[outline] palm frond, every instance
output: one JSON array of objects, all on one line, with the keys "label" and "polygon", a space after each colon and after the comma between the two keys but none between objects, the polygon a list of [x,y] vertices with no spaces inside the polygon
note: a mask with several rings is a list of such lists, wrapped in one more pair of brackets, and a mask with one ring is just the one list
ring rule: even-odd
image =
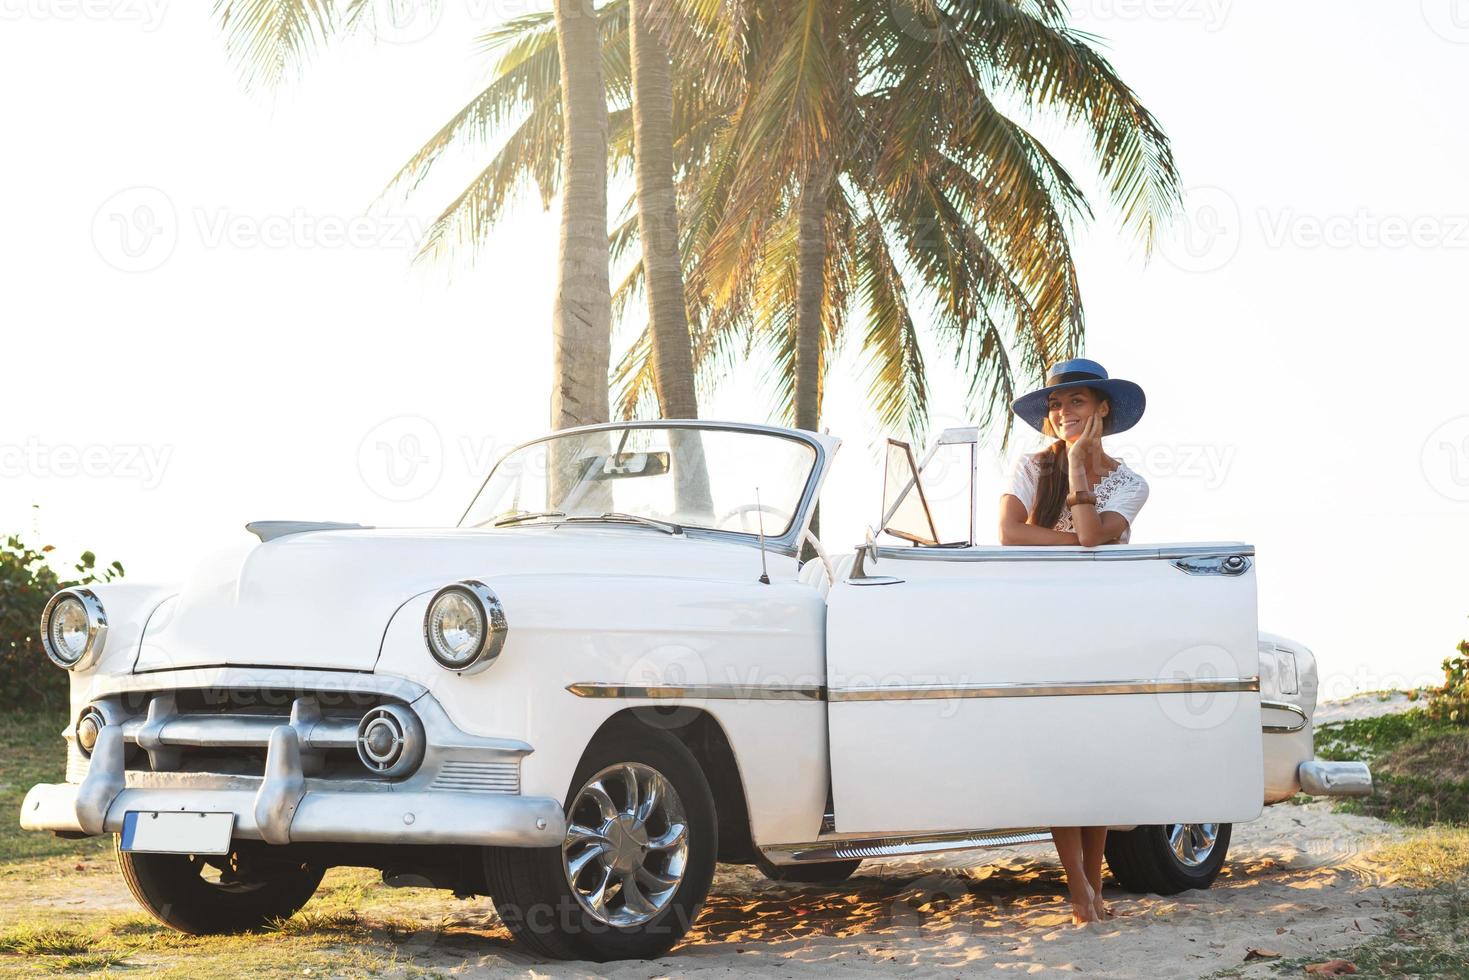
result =
[{"label": "palm frond", "polygon": [[927,379],[916,325],[910,311],[906,287],[888,246],[880,223],[874,217],[867,220],[861,228],[855,253],[858,296],[867,316],[867,328],[862,342],[872,376],[868,393],[883,427],[904,432],[916,439],[926,431],[928,415]]},{"label": "palm frond", "polygon": [[1036,109],[1058,112],[1068,122],[1085,127],[1090,133],[1096,165],[1107,184],[1112,206],[1118,210],[1124,226],[1138,236],[1148,252],[1181,203],[1181,183],[1168,139],[1160,124],[1101,54],[1092,47],[1090,35],[1028,15],[1006,0],[945,0],[953,7],[960,41],[970,47],[993,87],[1014,92]]},{"label": "palm frond", "polygon": [[311,55],[335,34],[336,22],[331,0],[214,0],[213,13],[225,35],[226,50],[236,66],[247,89],[276,87],[299,72]]}]

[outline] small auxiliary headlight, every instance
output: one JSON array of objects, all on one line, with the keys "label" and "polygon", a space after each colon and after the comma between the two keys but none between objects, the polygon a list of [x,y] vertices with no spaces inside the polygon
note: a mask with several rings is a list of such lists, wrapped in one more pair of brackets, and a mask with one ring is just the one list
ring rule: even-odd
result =
[{"label": "small auxiliary headlight", "polygon": [[78,720],[75,731],[76,743],[83,755],[89,757],[106,722],[101,713],[94,707],[89,707]]},{"label": "small auxiliary headlight", "polygon": [[370,771],[387,778],[396,778],[408,775],[417,769],[425,754],[426,740],[422,724],[412,709],[396,704],[386,704],[369,710],[359,722],[356,743],[359,758]]},{"label": "small auxiliary headlight", "polygon": [[92,592],[86,589],[68,589],[55,594],[44,608],[41,620],[41,639],[48,657],[59,666],[70,670],[83,669],[93,664],[101,652],[105,639],[107,625],[103,607]]},{"label": "small auxiliary headlight", "polygon": [[464,674],[475,673],[486,668],[497,658],[504,643],[507,626],[503,610],[497,596],[485,584],[475,581],[468,581],[448,586],[437,593],[429,603],[425,615],[424,630],[426,643],[433,657],[445,669]]}]

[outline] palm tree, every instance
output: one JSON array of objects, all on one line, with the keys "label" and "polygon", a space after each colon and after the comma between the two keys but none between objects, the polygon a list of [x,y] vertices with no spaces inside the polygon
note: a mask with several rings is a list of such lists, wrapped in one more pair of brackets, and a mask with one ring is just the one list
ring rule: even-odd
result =
[{"label": "palm tree", "polygon": [[871,394],[884,424],[921,432],[926,415],[926,386],[910,297],[916,292],[931,302],[934,331],[969,379],[986,424],[1003,417],[1008,436],[1016,369],[1037,377],[1048,363],[1077,351],[1083,339],[1083,316],[1067,231],[1091,212],[1077,184],[1041,142],[996,106],[998,96],[1083,127],[1091,137],[1098,169],[1127,225],[1148,245],[1178,200],[1178,179],[1165,136],[1153,117],[1083,36],[1067,28],[1060,2],[1009,3],[998,0],[892,0],[881,5],[852,0],[801,0],[766,9],[746,35],[752,66],[725,169],[730,171],[715,230],[699,248],[695,279],[740,314],[723,320],[772,346],[785,416],[799,425],[814,428],[820,415],[823,371],[855,305],[866,314],[863,344],[874,370]]},{"label": "palm tree", "polygon": [[[744,8],[723,0],[679,0],[685,33],[673,33],[674,153],[686,306],[695,321],[693,365],[706,380],[755,344],[772,352],[782,416],[801,427],[819,426],[825,369],[858,308],[866,323],[860,339],[872,372],[871,397],[884,425],[921,432],[926,420],[926,382],[914,308],[922,300],[942,348],[959,363],[986,424],[1004,419],[1019,375],[1032,376],[1082,346],[1084,322],[1068,231],[1092,212],[1077,183],[1043,143],[997,104],[1002,99],[1042,115],[1056,115],[1087,132],[1110,197],[1128,228],[1148,246],[1178,200],[1178,179],[1166,138],[1144,106],[1083,35],[1068,28],[1058,0],[1016,5],[998,0],[899,0],[875,5],[854,0],[805,0]],[[534,85],[523,69],[535,44],[536,22],[529,17],[506,25],[492,41],[505,47],[493,86],[500,111],[533,120],[557,98],[553,89]],[[614,160],[625,166],[636,141],[627,109],[631,82],[626,0],[603,8],[603,63],[608,70]],[[624,415],[651,406],[659,372],[656,320],[631,345],[614,372]],[[560,152],[543,140],[532,149],[512,136],[491,167],[497,201],[513,182],[535,174],[536,152]],[[614,311],[622,315],[647,286],[648,242],[614,292]],[[642,223],[627,208],[611,236],[615,261],[638,248]],[[466,224],[482,235],[489,222],[465,207],[470,195],[447,208],[436,231]],[[716,53],[714,85],[678,55],[700,43]],[[457,138],[447,126],[425,150],[436,154]]]},{"label": "palm tree", "polygon": [[698,410],[680,247],[678,204],[675,181],[672,71],[667,47],[659,33],[667,26],[658,24],[653,0],[630,0],[630,62],[637,214],[647,298],[656,388],[662,416],[669,418],[697,418]]},{"label": "palm tree", "polygon": [[553,356],[557,368],[551,403],[552,426],[557,429],[609,420],[607,377],[610,365],[611,327],[611,298],[607,244],[608,112],[601,62],[601,45],[593,0],[553,0],[561,85],[562,145],[562,203],[557,286],[553,316]]},{"label": "palm tree", "polygon": [[[858,309],[866,322],[860,338],[872,371],[871,395],[883,424],[918,431],[926,420],[926,383],[914,308],[923,301],[939,342],[966,374],[986,425],[1003,416],[1020,374],[1032,376],[1082,344],[1083,316],[1067,232],[1092,212],[1078,185],[1045,145],[999,105],[1058,116],[1088,133],[1107,192],[1128,228],[1148,246],[1178,199],[1178,178],[1162,129],[1084,35],[1068,28],[1061,0],[889,0],[799,0],[750,6],[726,0],[643,0],[652,38],[671,50],[673,196],[662,176],[662,110],[650,95],[642,133],[635,124],[631,0],[611,0],[598,13],[612,165],[625,174],[640,146],[648,173],[633,173],[643,193],[624,206],[610,237],[614,261],[629,266],[611,298],[621,318],[645,291],[655,315],[616,366],[620,414],[674,403],[663,383],[688,374],[663,363],[679,333],[668,326],[668,238],[677,241],[685,280],[683,309],[693,322],[692,367],[707,384],[729,360],[759,344],[772,352],[782,415],[809,428],[819,424],[824,371]],[[552,19],[534,14],[494,28],[483,39],[501,53],[490,84],[413,156],[390,186],[414,189],[449,147],[505,136],[489,164],[434,222],[420,255],[435,256],[480,243],[518,190],[534,183],[547,206],[560,188],[565,140],[561,60]]]}]

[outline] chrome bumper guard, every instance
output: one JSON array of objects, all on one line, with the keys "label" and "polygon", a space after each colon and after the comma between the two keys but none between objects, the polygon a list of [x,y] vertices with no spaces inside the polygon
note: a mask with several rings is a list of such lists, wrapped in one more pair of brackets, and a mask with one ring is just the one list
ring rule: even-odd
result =
[{"label": "chrome bumper guard", "polygon": [[[235,814],[234,837],[276,843],[329,842],[493,845],[527,847],[560,845],[566,833],[560,801],[548,798],[448,789],[436,777],[443,759],[462,765],[487,757],[522,757],[531,746],[510,740],[480,738],[457,731],[430,697],[414,702],[433,732],[448,738],[429,740],[428,757],[419,775],[399,783],[365,780],[317,779],[306,776],[302,761],[302,745],[339,744],[344,733],[321,726],[303,735],[295,710],[290,724],[236,732],[237,740],[223,743],[181,718],[163,739],[159,717],[142,724],[103,725],[81,784],[37,784],[25,795],[20,818],[21,828],[95,835],[120,832],[127,811],[229,812]],[[150,748],[176,739],[183,744],[266,744],[264,776],[126,771],[124,753],[129,742]]]},{"label": "chrome bumper guard", "polygon": [[1361,797],[1370,796],[1373,791],[1372,778],[1368,764],[1360,762],[1337,762],[1313,760],[1299,764],[1298,775],[1301,791],[1312,796]]}]

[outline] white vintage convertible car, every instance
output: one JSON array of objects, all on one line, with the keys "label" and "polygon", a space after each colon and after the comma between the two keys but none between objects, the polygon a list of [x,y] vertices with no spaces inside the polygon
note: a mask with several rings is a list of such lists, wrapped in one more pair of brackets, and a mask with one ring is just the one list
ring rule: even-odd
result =
[{"label": "white vintage convertible car", "polygon": [[[1021,548],[976,545],[973,526],[993,505],[975,497],[975,430],[945,431],[920,467],[906,445],[890,442],[882,524],[856,552],[828,556],[807,528],[838,440],[804,431],[714,422],[646,422],[567,430],[513,450],[496,465],[456,529],[406,530],[304,522],[256,522],[248,550],[207,561],[178,587],[113,584],[63,590],[48,603],[41,626],[48,655],[72,675],[66,782],[32,787],[22,804],[21,826],[72,836],[115,834],[121,871],[138,902],[164,923],[191,934],[248,929],[299,910],[332,865],[380,868],[385,883],[490,896],[515,937],[544,956],[601,960],[658,955],[678,941],[700,911],[717,861],[752,863],[779,881],[839,881],[864,859],[1046,841],[1048,826],[1110,825],[1109,870],[1124,889],[1165,893],[1210,885],[1225,859],[1231,826],[1300,791],[1331,796],[1371,792],[1365,765],[1312,761],[1317,663],[1303,645],[1257,631],[1253,549],[1238,543]],[[938,461],[968,479],[968,527],[942,536],[924,488]]]}]

